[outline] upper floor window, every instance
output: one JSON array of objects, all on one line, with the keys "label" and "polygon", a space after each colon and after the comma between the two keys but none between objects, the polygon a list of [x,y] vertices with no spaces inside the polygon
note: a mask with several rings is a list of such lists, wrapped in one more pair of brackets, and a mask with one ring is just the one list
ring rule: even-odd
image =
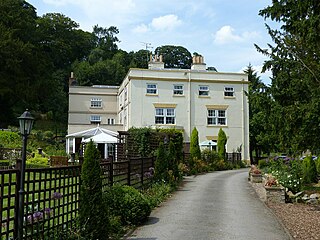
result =
[{"label": "upper floor window", "polygon": [[224,90],[224,96],[227,97],[234,97],[235,96],[234,89],[233,87],[225,87]]},{"label": "upper floor window", "polygon": [[176,95],[183,95],[183,85],[174,85],[173,94]]},{"label": "upper floor window", "polygon": [[91,115],[90,118],[91,123],[100,123],[101,121],[101,116],[97,115]]},{"label": "upper floor window", "polygon": [[102,108],[102,99],[98,98],[93,98],[91,99],[91,103],[90,107],[93,108]]},{"label": "upper floor window", "polygon": [[157,94],[157,85],[155,84],[147,84],[147,86],[146,93],[149,94]]},{"label": "upper floor window", "polygon": [[124,90],[124,99],[126,102],[127,98],[127,87],[125,87]]},{"label": "upper floor window", "polygon": [[155,111],[155,124],[175,124],[175,109],[173,108],[156,108]]},{"label": "upper floor window", "polygon": [[209,96],[209,86],[205,86],[201,85],[199,87],[199,96]]},{"label": "upper floor window", "polygon": [[224,110],[220,110],[208,109],[207,120],[207,124],[210,125],[226,125],[226,111]]}]

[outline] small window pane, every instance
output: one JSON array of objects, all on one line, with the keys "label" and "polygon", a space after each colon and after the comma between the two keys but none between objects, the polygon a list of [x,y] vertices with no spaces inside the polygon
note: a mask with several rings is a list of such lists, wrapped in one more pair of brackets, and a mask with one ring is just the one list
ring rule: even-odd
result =
[{"label": "small window pane", "polygon": [[155,84],[147,84],[147,94],[157,94],[157,85]]},{"label": "small window pane", "polygon": [[174,116],[175,114],[174,113],[174,109],[167,109],[167,116]]},{"label": "small window pane", "polygon": [[164,124],[164,117],[160,117],[156,116],[155,119],[155,123],[158,124]]},{"label": "small window pane", "polygon": [[176,95],[183,95],[183,85],[174,85],[174,89],[173,94]]}]

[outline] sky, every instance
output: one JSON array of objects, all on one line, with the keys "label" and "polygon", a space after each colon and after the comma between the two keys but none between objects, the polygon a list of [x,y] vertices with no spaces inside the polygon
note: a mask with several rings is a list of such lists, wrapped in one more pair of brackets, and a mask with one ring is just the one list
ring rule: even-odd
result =
[{"label": "sky", "polygon": [[255,43],[262,48],[266,48],[268,43],[273,43],[267,32],[265,24],[273,25],[271,22],[266,22],[264,18],[258,15],[259,11],[271,4],[272,0],[152,0],[26,0],[36,8],[38,16],[48,13],[61,13],[78,23],[83,30],[92,32],[92,27],[97,24],[102,27],[116,26],[119,30],[118,38],[122,42],[118,43],[119,48],[128,52],[143,49],[155,50],[156,47],[167,45],[184,46],[191,54],[197,52],[203,56],[208,67],[213,66],[220,72],[242,72],[251,63],[257,73],[266,84],[270,84],[270,72],[262,74],[261,69],[266,57],[257,51],[254,46]]}]

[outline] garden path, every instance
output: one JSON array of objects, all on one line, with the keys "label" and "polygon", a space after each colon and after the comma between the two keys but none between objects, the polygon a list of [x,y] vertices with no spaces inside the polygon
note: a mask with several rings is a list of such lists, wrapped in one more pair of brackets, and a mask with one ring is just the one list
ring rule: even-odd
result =
[{"label": "garden path", "polygon": [[291,238],[283,228],[272,213],[257,196],[253,189],[247,181],[248,169],[240,169],[242,170],[224,171],[215,172],[202,175],[186,177],[183,186],[168,200],[158,208],[154,210],[145,225],[138,228],[127,238],[131,240],[196,240],[223,239],[252,240],[256,239],[263,240],[283,240]]}]

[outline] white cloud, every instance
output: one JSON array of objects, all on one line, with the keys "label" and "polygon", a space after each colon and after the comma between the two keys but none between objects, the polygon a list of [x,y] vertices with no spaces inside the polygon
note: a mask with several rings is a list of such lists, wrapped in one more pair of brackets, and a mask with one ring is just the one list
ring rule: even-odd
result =
[{"label": "white cloud", "polygon": [[254,32],[247,32],[249,31],[244,32],[240,35],[235,34],[234,31],[235,31],[231,26],[227,25],[221,28],[213,35],[214,39],[214,42],[218,44],[225,44],[233,42],[241,42],[246,41],[250,39],[254,39],[260,36],[258,32],[252,31]]},{"label": "white cloud", "polygon": [[182,22],[179,18],[178,20],[178,16],[171,14],[169,15],[161,16],[157,18],[153,18],[151,25],[154,29],[159,30],[171,30],[181,25],[182,23]]},{"label": "white cloud", "polygon": [[136,33],[145,33],[149,31],[149,27],[148,26],[144,24],[141,24],[139,25],[133,29],[133,32]]},{"label": "white cloud", "polygon": [[223,44],[231,42],[240,41],[241,41],[241,37],[237,35],[233,34],[234,30],[231,26],[223,26],[222,28],[218,30],[214,36],[214,42],[219,44]]}]

